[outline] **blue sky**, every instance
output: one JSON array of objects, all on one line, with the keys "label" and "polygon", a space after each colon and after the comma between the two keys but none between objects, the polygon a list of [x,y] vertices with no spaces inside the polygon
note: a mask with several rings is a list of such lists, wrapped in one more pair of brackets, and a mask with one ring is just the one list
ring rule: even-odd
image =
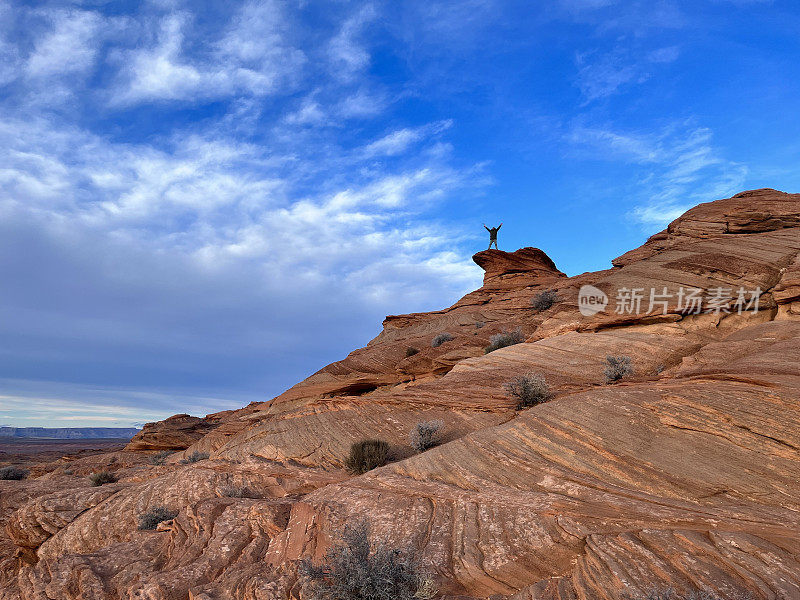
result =
[{"label": "blue sky", "polygon": [[500,249],[540,246],[568,275],[602,268],[692,205],[760,186],[800,192],[800,67],[800,10],[795,3],[741,0],[628,2],[609,0],[412,2],[125,2],[25,3],[0,1],[0,425],[131,425],[181,412],[201,414],[269,398],[378,334],[384,315],[442,308],[479,285],[482,274],[469,257],[488,244],[481,224],[503,222]]}]

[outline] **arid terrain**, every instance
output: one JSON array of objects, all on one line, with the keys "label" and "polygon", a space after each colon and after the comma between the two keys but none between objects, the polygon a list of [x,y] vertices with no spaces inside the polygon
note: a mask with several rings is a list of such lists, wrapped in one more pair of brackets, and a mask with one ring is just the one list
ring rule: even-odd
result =
[{"label": "arid terrain", "polygon": [[46,469],[49,462],[65,457],[74,458],[79,455],[98,453],[119,450],[129,443],[129,439],[113,438],[87,439],[56,439],[0,437],[0,465],[39,466]]},{"label": "arid terrain", "polygon": [[[367,518],[374,537],[417,558],[436,581],[440,598],[531,600],[617,600],[661,585],[680,591],[714,590],[724,597],[744,590],[759,599],[800,600],[800,196],[763,188],[694,207],[640,247],[614,260],[611,269],[567,278],[540,249],[479,252],[473,260],[485,270],[484,285],[445,310],[387,317],[381,335],[272,400],[202,418],[180,415],[146,426],[124,449],[58,458],[32,465],[28,479],[0,483],[0,600],[88,599],[209,600],[266,600],[308,597],[297,563],[304,558],[320,559],[346,523]],[[373,437],[391,444],[391,462],[357,477],[344,467],[352,443]],[[543,376],[555,395],[550,401],[520,411],[504,384],[531,371]],[[719,288],[734,294],[710,312],[688,315],[678,289],[698,289],[711,299]],[[419,454],[409,445],[409,433],[418,422],[442,419],[442,443]],[[590,317],[580,314],[578,296],[581,285],[594,285],[610,297],[607,309]],[[633,373],[611,384],[604,373],[607,356],[630,356]],[[151,530],[138,530],[140,516],[161,505],[177,514]],[[616,309],[620,289],[644,289],[641,312]],[[484,353],[492,336],[520,328],[524,342]],[[556,293],[555,303],[541,311],[530,300],[546,289]],[[94,487],[87,477],[105,469],[118,480]],[[673,295],[651,308],[649,291],[666,289]],[[755,292],[747,296],[749,306],[735,306],[739,289]],[[434,347],[431,340],[444,332],[451,338]]]}]

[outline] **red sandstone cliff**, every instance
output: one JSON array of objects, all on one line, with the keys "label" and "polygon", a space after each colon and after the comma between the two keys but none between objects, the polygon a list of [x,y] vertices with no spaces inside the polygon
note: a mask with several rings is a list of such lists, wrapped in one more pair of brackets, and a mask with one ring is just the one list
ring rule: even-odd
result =
[{"label": "red sandstone cliff", "polygon": [[[637,249],[619,257],[607,271],[567,278],[540,249],[526,248],[510,254],[489,249],[474,256],[485,272],[484,286],[442,311],[387,317],[380,336],[268,402],[200,419],[178,416],[147,428],[122,452],[44,465],[28,481],[0,481],[0,600],[140,598],[210,600],[302,598],[295,561],[320,556],[345,521],[368,516],[374,534],[412,551],[437,578],[443,598],[530,600],[616,600],[659,583],[679,589],[749,590],[757,599],[800,599],[800,195],[759,189],[695,207]],[[675,297],[649,314],[614,313],[614,295],[619,288],[760,289],[759,311],[683,314]],[[366,437],[381,437],[392,444],[393,462],[356,478],[342,468],[350,443]],[[557,394],[546,404],[517,412],[502,384],[529,370],[543,373]],[[446,421],[444,444],[414,455],[407,440],[410,427],[433,417]],[[612,297],[610,310],[587,318],[578,312],[578,289],[588,283]],[[631,355],[636,374],[617,385],[605,385],[603,370],[606,355]],[[156,531],[137,531],[137,515],[158,504],[180,512]],[[483,354],[492,334],[520,327],[527,342]],[[118,483],[90,488],[84,476],[101,467],[118,473]],[[544,289],[557,291],[558,302],[540,313],[530,308],[531,296]],[[148,449],[185,449],[162,466],[148,464]],[[211,453],[209,459],[184,465],[177,461],[195,451]],[[454,338],[434,348],[430,340],[445,331]],[[230,498],[231,487],[247,492]]]}]

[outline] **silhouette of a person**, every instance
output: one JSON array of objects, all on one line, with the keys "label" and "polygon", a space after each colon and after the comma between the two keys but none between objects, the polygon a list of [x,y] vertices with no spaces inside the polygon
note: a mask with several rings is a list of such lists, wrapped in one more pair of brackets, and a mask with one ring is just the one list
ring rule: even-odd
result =
[{"label": "silhouette of a person", "polygon": [[495,248],[499,249],[497,245],[497,235],[499,230],[502,226],[502,222],[499,226],[490,228],[483,224],[484,228],[489,232],[490,236],[490,241],[488,249],[491,249],[493,243]]}]

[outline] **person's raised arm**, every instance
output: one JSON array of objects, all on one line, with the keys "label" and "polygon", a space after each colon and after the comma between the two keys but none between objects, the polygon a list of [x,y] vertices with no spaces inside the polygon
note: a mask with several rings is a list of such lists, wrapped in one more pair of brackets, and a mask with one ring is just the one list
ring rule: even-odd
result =
[{"label": "person's raised arm", "polygon": [[484,228],[488,231],[490,231],[490,229],[484,224],[483,223]]},{"label": "person's raised arm", "polygon": [[499,230],[502,226],[503,223],[501,221],[501,223],[498,227],[497,229]]}]

